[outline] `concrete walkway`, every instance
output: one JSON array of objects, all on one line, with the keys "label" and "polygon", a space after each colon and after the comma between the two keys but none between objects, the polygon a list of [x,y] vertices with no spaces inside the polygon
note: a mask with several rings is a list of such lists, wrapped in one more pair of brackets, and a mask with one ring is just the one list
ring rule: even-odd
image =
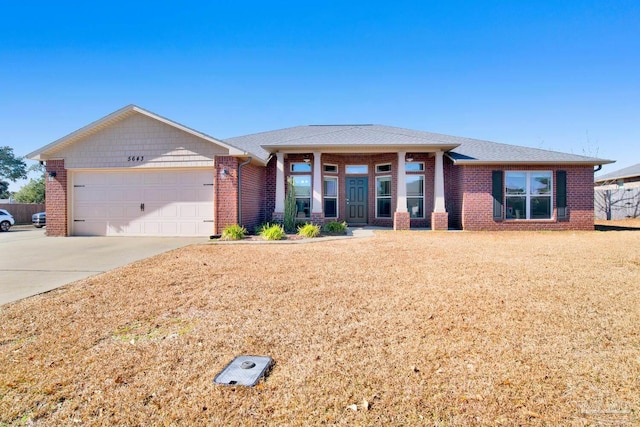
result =
[{"label": "concrete walkway", "polygon": [[191,244],[208,242],[206,238],[118,237],[45,237],[43,229],[36,229],[30,226],[24,227],[12,227],[9,232],[0,232],[0,305],[54,289],[62,285],[111,270],[121,266],[171,250]]}]

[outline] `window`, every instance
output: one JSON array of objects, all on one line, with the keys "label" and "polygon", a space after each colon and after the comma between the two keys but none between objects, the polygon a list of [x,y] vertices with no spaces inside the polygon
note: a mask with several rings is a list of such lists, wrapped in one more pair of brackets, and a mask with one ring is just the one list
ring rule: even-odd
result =
[{"label": "window", "polygon": [[294,184],[297,212],[298,217],[306,218],[310,217],[311,207],[311,175],[294,175],[290,177],[294,180]]},{"label": "window", "polygon": [[325,173],[338,173],[338,166],[334,164],[324,164],[323,167],[323,169]]},{"label": "window", "polygon": [[337,191],[338,181],[337,177],[324,177],[324,186],[323,190],[324,198],[324,216],[327,218],[338,218],[337,203]]},{"label": "window", "polygon": [[346,173],[349,174],[367,174],[368,172],[368,166],[366,165],[347,165],[346,168]]},{"label": "window", "polygon": [[411,218],[424,218],[424,175],[406,175],[407,208]]},{"label": "window", "polygon": [[391,176],[384,176],[382,177],[376,177],[376,218],[391,218]]},{"label": "window", "polygon": [[405,171],[408,172],[420,172],[424,171],[424,163],[422,162],[406,162],[405,165]]},{"label": "window", "polygon": [[542,172],[505,172],[505,185],[506,219],[550,219],[552,214],[552,172],[548,171]]},{"label": "window", "polygon": [[310,163],[298,162],[292,162],[290,166],[291,172],[311,172],[311,165]]},{"label": "window", "polygon": [[391,172],[391,164],[389,163],[387,164],[382,164],[376,165],[376,173],[387,173]]}]

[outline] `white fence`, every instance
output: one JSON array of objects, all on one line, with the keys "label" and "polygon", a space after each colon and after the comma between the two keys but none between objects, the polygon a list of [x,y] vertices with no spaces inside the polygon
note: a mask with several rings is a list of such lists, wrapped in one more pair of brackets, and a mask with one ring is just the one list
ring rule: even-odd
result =
[{"label": "white fence", "polygon": [[625,183],[621,186],[616,184],[599,186],[595,188],[594,210],[596,219],[607,220],[619,220],[640,217],[640,182],[634,182],[630,183]]}]

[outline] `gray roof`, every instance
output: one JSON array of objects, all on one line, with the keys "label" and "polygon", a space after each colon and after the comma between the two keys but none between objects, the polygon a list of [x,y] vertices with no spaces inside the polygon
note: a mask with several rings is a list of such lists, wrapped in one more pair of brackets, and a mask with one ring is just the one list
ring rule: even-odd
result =
[{"label": "gray roof", "polygon": [[621,179],[635,177],[640,177],[640,163],[635,165],[615,171],[596,177],[596,182],[601,182]]},{"label": "gray roof", "polygon": [[539,149],[428,132],[380,125],[310,125],[294,127],[225,139],[226,143],[251,153],[264,161],[275,151],[289,149],[324,149],[339,148],[343,150],[349,147],[359,150],[375,147],[408,147],[416,150],[443,149],[456,164],[491,163],[553,163],[598,164],[612,163],[609,160]]}]

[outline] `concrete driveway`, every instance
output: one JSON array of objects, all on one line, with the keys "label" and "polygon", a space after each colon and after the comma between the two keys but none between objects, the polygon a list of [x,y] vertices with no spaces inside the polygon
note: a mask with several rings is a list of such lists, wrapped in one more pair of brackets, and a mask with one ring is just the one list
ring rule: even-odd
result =
[{"label": "concrete driveway", "polygon": [[0,232],[0,305],[51,290],[68,283],[111,270],[118,267],[174,249],[191,244],[208,242],[206,238],[91,237],[45,237],[43,229],[28,227],[12,227],[9,232]]}]

